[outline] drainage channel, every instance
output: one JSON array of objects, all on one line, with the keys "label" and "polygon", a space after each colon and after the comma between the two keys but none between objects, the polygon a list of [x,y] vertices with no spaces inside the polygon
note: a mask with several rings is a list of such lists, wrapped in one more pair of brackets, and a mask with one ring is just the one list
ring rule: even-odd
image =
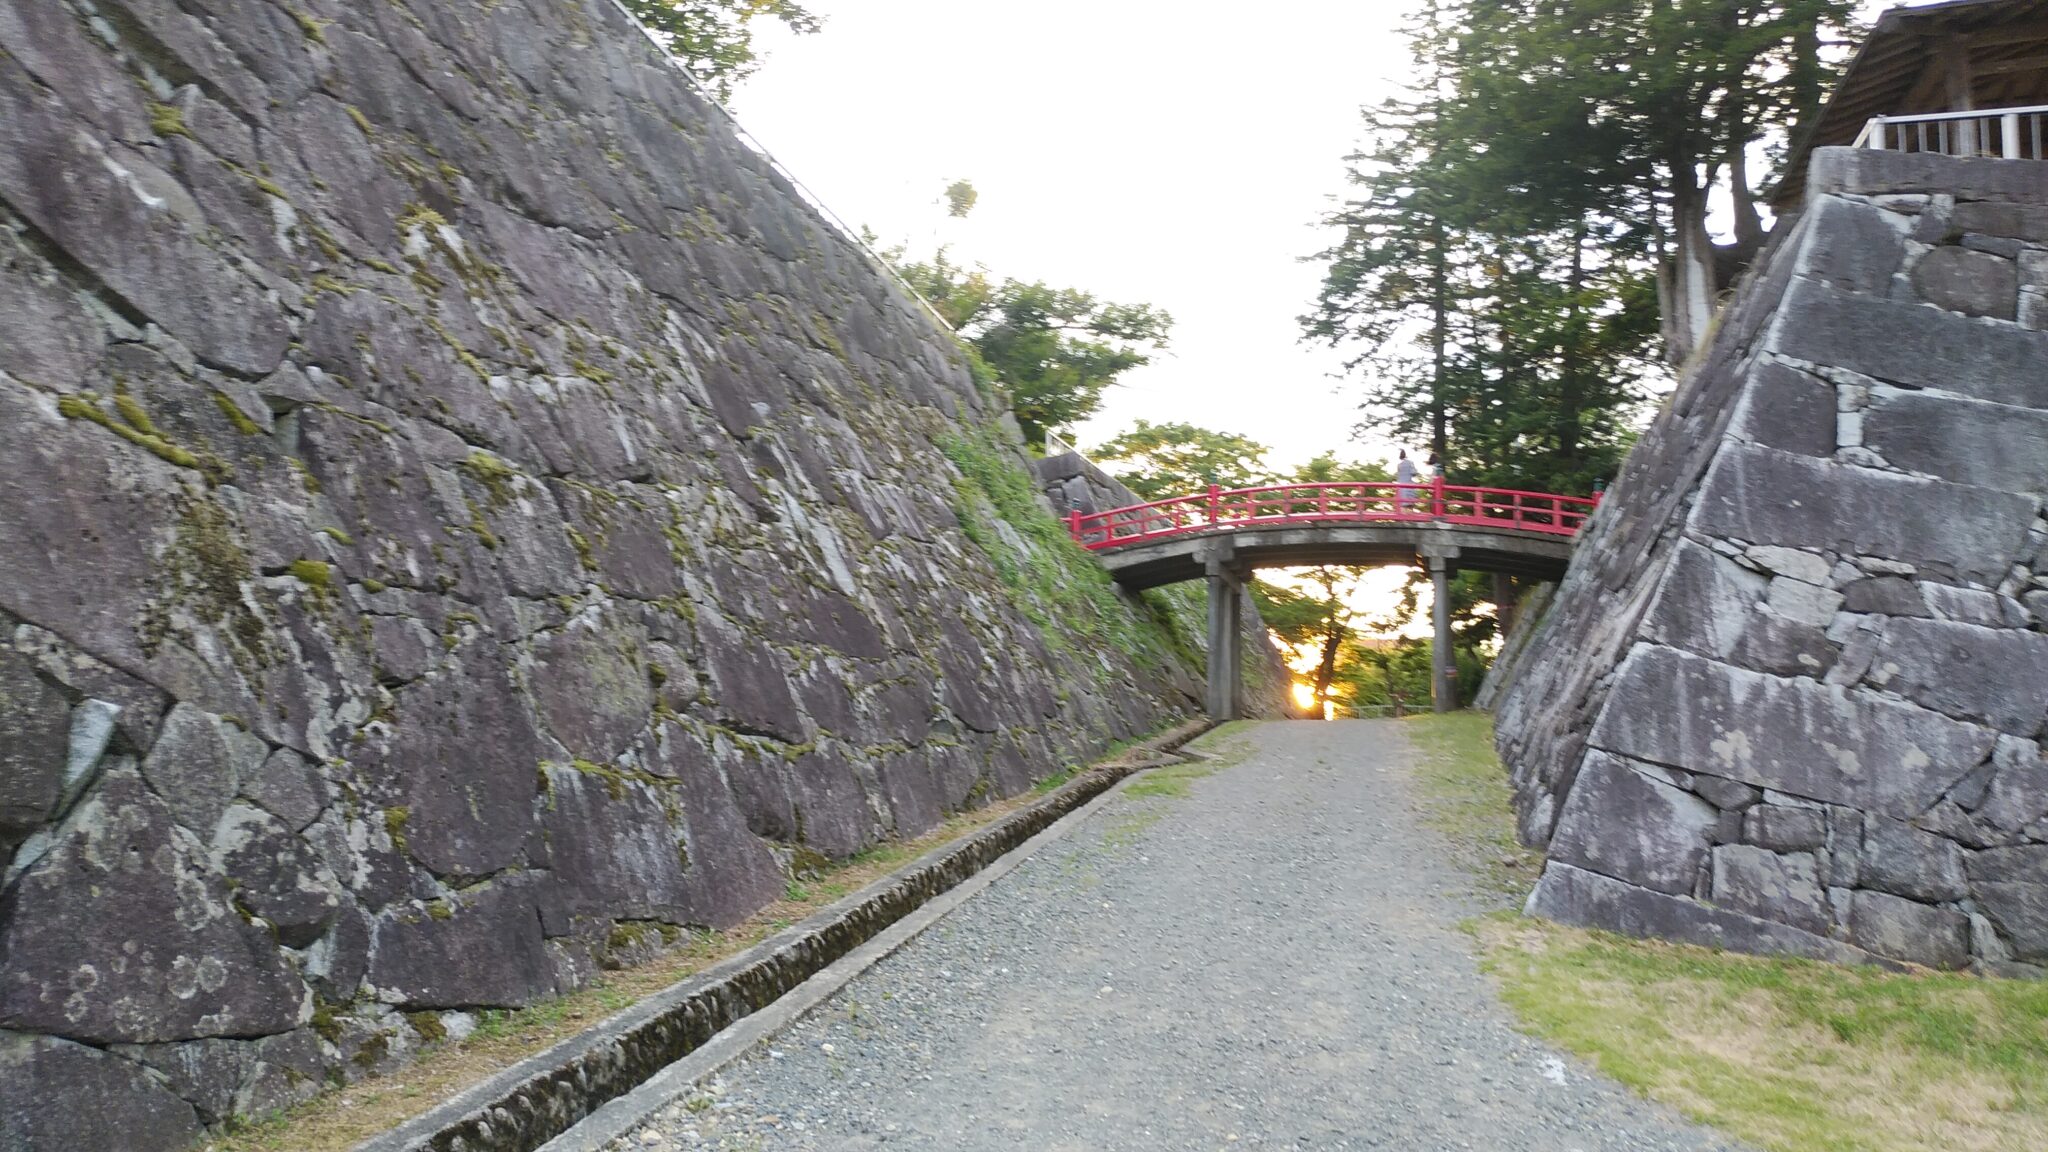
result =
[{"label": "drainage channel", "polygon": [[[397,1128],[357,1145],[353,1152],[540,1152],[602,1147],[589,1141],[601,1131],[645,1112],[640,1103],[686,1087],[794,1017],[995,878],[955,893],[999,861],[1101,798],[1133,773],[1178,760],[1172,753],[1213,726],[1198,720],[1141,744],[1113,762],[1091,768],[1045,798],[949,845],[943,846],[761,943],[622,1011],[592,1028],[500,1072]],[[736,1028],[801,988],[808,992],[744,1028]],[[563,1137],[602,1110],[605,1120]],[[631,1100],[621,1099],[656,1081]]]}]

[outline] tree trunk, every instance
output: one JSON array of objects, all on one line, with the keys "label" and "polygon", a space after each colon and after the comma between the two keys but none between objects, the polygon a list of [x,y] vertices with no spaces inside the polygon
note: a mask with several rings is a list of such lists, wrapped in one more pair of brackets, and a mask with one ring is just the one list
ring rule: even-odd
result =
[{"label": "tree trunk", "polygon": [[1448,257],[1445,248],[1447,242],[1446,231],[1440,218],[1432,217],[1433,244],[1432,275],[1432,337],[1433,371],[1431,390],[1431,410],[1432,450],[1441,468],[1448,468],[1447,418],[1444,397],[1444,385],[1448,331]]},{"label": "tree trunk", "polygon": [[1710,327],[1716,300],[1714,249],[1706,229],[1707,195],[1698,185],[1694,165],[1688,157],[1672,165],[1672,248],[1659,274],[1659,296],[1662,307],[1666,359],[1673,365],[1683,365],[1704,339]]},{"label": "tree trunk", "polygon": [[1320,660],[1316,671],[1315,684],[1315,698],[1320,709],[1327,702],[1342,641],[1347,630],[1333,613],[1323,640]]},{"label": "tree trunk", "polygon": [[1581,462],[1579,458],[1583,391],[1580,378],[1584,335],[1582,328],[1582,297],[1585,272],[1585,254],[1589,231],[1586,221],[1582,215],[1574,231],[1571,268],[1568,281],[1567,311],[1561,350],[1559,402],[1554,417],[1554,435],[1560,466],[1576,475]]}]

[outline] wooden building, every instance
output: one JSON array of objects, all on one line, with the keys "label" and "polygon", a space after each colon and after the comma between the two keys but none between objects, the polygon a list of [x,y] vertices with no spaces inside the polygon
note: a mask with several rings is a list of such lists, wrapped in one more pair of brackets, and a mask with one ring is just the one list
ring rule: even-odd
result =
[{"label": "wooden building", "polygon": [[1952,0],[1946,3],[1894,8],[1881,15],[1813,129],[1798,141],[1784,180],[1771,199],[1781,213],[1797,206],[1803,193],[1808,154],[1816,147],[1849,145],[2038,161],[2048,155],[2048,0]]}]

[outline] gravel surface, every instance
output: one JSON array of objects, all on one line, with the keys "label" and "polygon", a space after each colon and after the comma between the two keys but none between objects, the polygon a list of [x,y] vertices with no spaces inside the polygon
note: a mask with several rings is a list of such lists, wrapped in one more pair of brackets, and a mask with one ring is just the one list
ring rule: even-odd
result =
[{"label": "gravel surface", "polygon": [[1484,906],[1413,811],[1406,769],[1416,755],[1394,721],[1265,724],[1207,740],[1197,748],[1249,746],[1242,762],[1189,784],[1185,795],[1122,796],[867,973],[690,1099],[655,1114],[613,1149],[828,1150],[1110,1150],[1276,1148],[1631,1152],[1738,1149],[1736,1145],[1643,1101],[1514,1031],[1455,924]]}]

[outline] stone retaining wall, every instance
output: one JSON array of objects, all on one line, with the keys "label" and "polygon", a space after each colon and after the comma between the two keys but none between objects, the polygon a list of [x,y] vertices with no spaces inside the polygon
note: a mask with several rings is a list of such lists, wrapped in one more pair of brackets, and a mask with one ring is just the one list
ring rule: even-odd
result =
[{"label": "stone retaining wall", "polygon": [[264,1115],[337,1081],[397,1067],[418,1044],[472,1027],[479,1009],[527,1006],[679,940],[687,927],[732,925],[781,893],[790,874],[936,822],[1198,709],[1201,653],[1168,606],[1119,597],[1089,558],[1060,540],[1022,458],[952,340],[857,247],[826,224],[607,0],[294,0],[12,0],[0,9],[0,1147],[178,1149],[234,1116]]},{"label": "stone retaining wall", "polygon": [[2048,696],[2048,180],[2040,164],[1836,149],[1816,152],[1805,211],[1778,234],[1604,502],[1499,714],[1498,742],[1514,781],[1522,837],[1550,854],[1531,909],[1563,921],[1743,949],[2038,975],[2048,960],[2048,768],[2042,748]]}]

